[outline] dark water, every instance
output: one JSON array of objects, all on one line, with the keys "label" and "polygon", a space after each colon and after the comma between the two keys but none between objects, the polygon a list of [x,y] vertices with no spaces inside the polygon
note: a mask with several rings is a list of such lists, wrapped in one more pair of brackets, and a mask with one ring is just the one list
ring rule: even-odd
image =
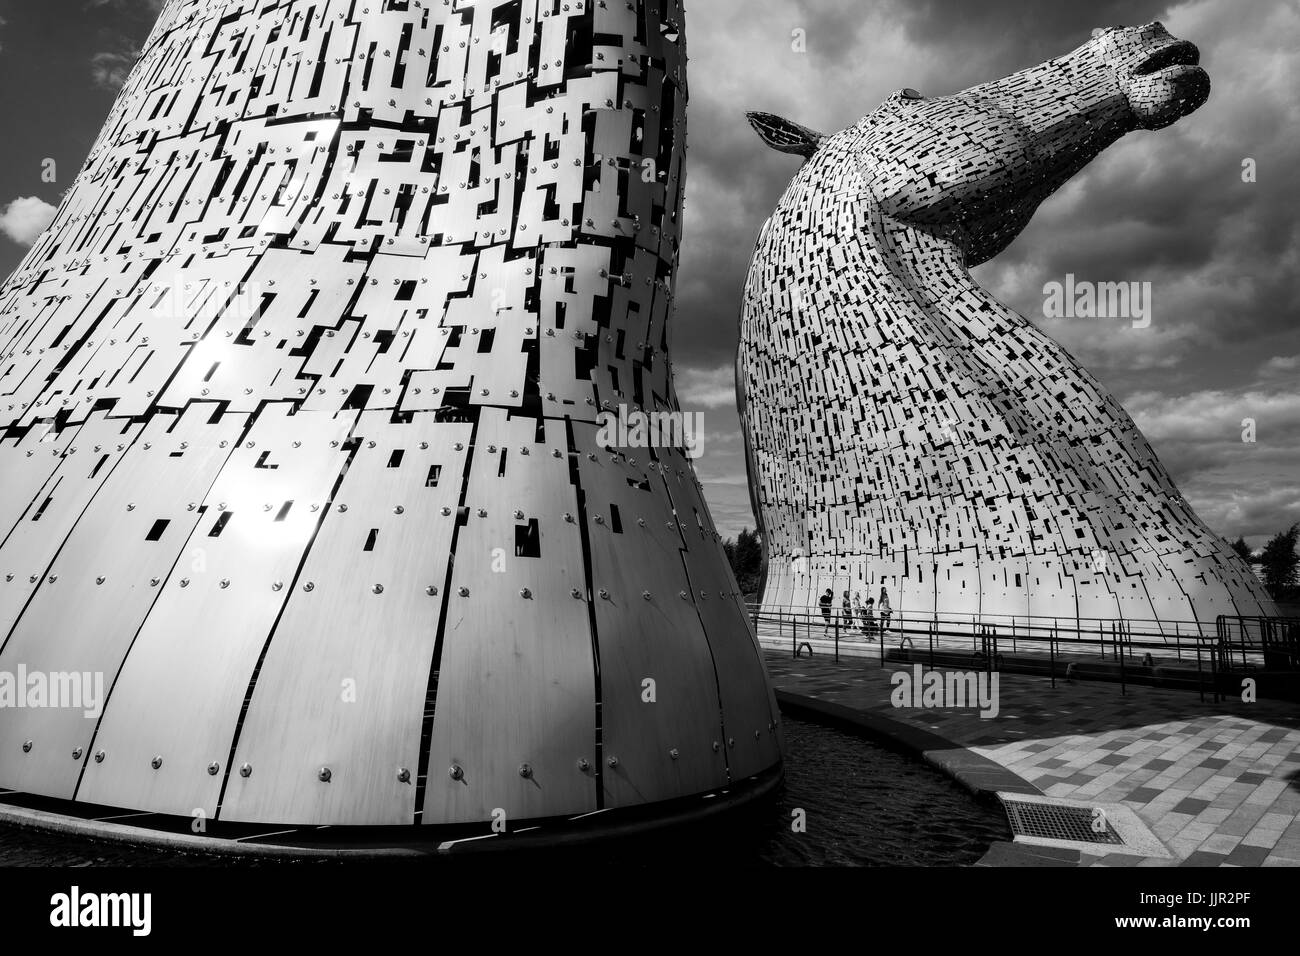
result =
[{"label": "dark water", "polygon": [[[772,800],[709,824],[577,850],[545,851],[537,860],[546,867],[565,862],[616,866],[692,862],[748,866],[960,866],[975,863],[994,841],[1011,839],[1002,811],[977,803],[968,793],[935,769],[838,730],[784,717],[787,758],[785,788]],[[81,840],[0,826],[0,866],[278,866],[292,861],[219,860],[205,856]],[[807,832],[795,833],[792,828],[794,810],[804,810]],[[460,859],[419,861],[416,866],[467,865]],[[490,867],[502,861],[493,853],[481,863]],[[339,862],[311,860],[314,865],[341,866]]]}]

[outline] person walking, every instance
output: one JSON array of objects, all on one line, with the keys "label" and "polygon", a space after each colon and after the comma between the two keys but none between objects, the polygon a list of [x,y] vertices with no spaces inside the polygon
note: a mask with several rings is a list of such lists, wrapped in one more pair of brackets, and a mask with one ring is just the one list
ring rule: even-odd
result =
[{"label": "person walking", "polygon": [[875,629],[874,599],[868,595],[863,610],[863,628],[864,634],[870,636]]},{"label": "person walking", "polygon": [[831,610],[833,603],[833,589],[827,588],[820,598],[819,603],[822,616],[824,620],[824,627],[823,636],[827,635],[829,631],[831,620]]},{"label": "person walking", "polygon": [[889,630],[889,624],[892,612],[887,591],[882,585],[878,606],[882,635]]},{"label": "person walking", "polygon": [[867,635],[869,629],[867,608],[862,598],[860,591],[855,596],[855,609],[859,624],[858,628],[864,636]]},{"label": "person walking", "polygon": [[841,608],[843,620],[843,626],[848,632],[852,627],[854,618],[851,600],[850,592],[846,590],[842,594]]}]

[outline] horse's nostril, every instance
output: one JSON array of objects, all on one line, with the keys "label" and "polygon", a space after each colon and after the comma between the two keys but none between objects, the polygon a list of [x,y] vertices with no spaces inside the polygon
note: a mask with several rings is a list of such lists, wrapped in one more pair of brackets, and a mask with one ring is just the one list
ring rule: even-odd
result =
[{"label": "horse's nostril", "polygon": [[1090,35],[1095,38],[1102,35],[1107,32],[1106,28],[1095,28]]}]

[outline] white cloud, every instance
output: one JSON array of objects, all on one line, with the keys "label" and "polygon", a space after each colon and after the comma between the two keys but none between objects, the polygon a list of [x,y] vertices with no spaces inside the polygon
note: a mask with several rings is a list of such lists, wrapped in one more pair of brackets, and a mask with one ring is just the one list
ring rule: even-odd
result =
[{"label": "white cloud", "polygon": [[729,365],[713,368],[674,367],[674,374],[679,400],[683,410],[734,408],[736,399],[735,369]]},{"label": "white cloud", "polygon": [[12,201],[0,214],[0,230],[13,241],[21,245],[30,246],[52,222],[57,209],[38,197],[21,197]]}]

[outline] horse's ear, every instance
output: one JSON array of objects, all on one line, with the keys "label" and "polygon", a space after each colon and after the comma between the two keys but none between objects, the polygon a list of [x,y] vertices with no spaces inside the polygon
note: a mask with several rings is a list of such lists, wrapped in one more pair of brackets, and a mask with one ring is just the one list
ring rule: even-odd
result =
[{"label": "horse's ear", "polygon": [[814,154],[824,137],[819,133],[775,115],[761,112],[747,112],[747,119],[767,145],[778,151],[809,157]]}]

